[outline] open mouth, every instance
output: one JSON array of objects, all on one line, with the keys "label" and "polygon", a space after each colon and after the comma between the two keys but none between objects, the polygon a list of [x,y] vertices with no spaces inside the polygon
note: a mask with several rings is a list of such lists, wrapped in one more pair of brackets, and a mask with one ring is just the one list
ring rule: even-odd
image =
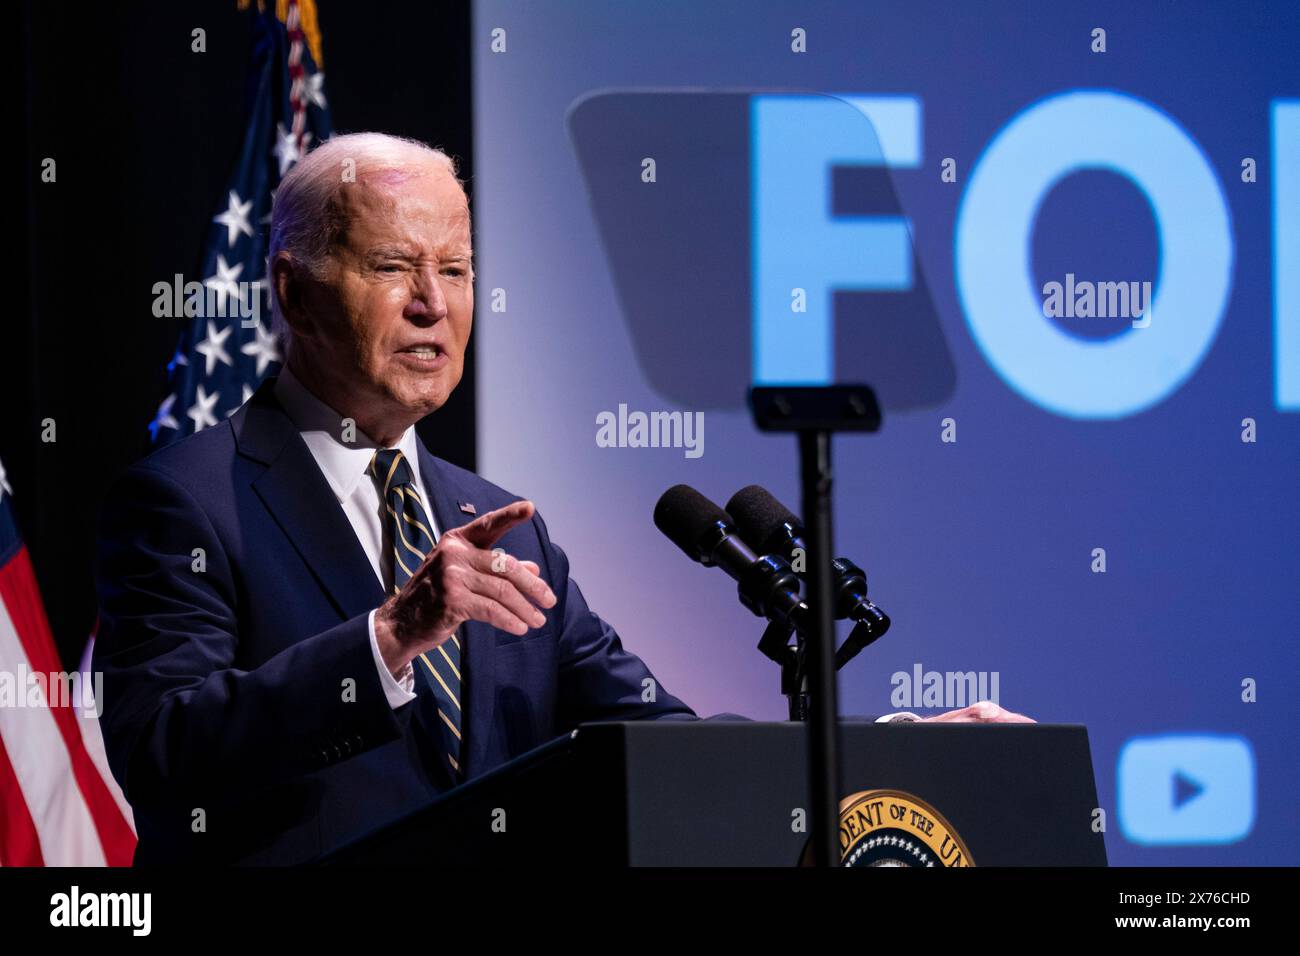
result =
[{"label": "open mouth", "polygon": [[437,369],[447,362],[447,355],[439,346],[431,344],[411,346],[398,351],[399,359],[410,366],[422,369]]}]

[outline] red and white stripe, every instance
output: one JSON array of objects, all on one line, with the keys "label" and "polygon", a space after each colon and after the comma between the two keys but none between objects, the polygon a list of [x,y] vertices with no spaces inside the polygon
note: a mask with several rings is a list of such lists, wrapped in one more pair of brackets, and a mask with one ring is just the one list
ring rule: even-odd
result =
[{"label": "red and white stripe", "polygon": [[[98,724],[93,714],[83,715],[81,700],[70,706],[50,707],[45,699],[40,706],[0,706],[0,866],[59,866],[130,865],[136,841],[130,810],[108,770]],[[25,546],[0,568],[0,670],[16,676],[28,672],[55,674],[62,670]],[[26,696],[26,684],[15,688],[16,693]]]}]

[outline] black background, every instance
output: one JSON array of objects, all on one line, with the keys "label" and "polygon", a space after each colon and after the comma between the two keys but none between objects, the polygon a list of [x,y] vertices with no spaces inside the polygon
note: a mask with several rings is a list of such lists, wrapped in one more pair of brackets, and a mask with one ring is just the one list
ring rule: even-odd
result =
[{"label": "black background", "polygon": [[[238,10],[235,0],[80,5],[25,0],[11,17],[9,65],[21,75],[11,78],[10,128],[20,147],[6,150],[7,182],[19,185],[7,205],[12,242],[5,254],[10,299],[0,321],[0,451],[20,529],[32,556],[64,667],[74,667],[96,618],[92,573],[95,527],[106,480],[148,451],[147,425],[165,393],[165,365],[177,341],[178,322],[152,317],[152,284],[198,271],[209,224],[221,207],[242,134],[253,15]],[[469,3],[449,2],[392,5],[324,0],[318,4],[327,97],[336,133],[375,130],[410,136],[442,147],[457,158],[473,202]],[[446,406],[421,424],[419,431],[434,455],[474,468],[474,351],[471,346],[462,383]],[[57,182],[42,183],[40,164],[48,156],[57,162]],[[191,30],[206,30],[207,52],[191,52]],[[56,442],[41,442],[42,420],[55,419]]]}]

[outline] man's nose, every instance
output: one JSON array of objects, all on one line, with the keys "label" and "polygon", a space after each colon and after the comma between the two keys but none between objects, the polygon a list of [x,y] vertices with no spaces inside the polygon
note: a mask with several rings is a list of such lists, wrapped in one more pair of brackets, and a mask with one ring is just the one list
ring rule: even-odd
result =
[{"label": "man's nose", "polygon": [[406,311],[408,317],[423,315],[433,319],[440,319],[446,316],[448,311],[447,305],[436,270],[431,267],[417,271],[411,302]]}]

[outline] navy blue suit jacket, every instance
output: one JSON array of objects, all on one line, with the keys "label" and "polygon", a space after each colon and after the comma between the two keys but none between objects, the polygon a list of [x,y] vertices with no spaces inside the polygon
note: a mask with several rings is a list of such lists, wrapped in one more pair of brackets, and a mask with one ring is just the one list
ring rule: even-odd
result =
[{"label": "navy blue suit jacket", "polygon": [[[102,516],[97,571],[101,615],[93,666],[103,673],[102,729],[112,771],[133,807],[140,840],[135,862],[224,861],[291,863],[305,861],[424,805],[452,785],[434,748],[438,738],[412,703],[392,710],[385,697],[369,644],[367,614],[384,600],[383,589],[333,492],[294,426],[275,400],[270,379],[230,420],[161,449],[129,469],[110,487]],[[498,541],[514,557],[535,561],[558,599],[544,626],[521,637],[472,621],[463,630],[465,668],[462,767],[472,779],[586,720],[695,717],[691,709],[655,683],[652,703],[642,699],[650,671],[623,647],[613,629],[590,610],[539,515]],[[480,514],[519,499],[474,474],[433,457],[421,444],[419,466],[441,532],[472,520],[457,504],[471,501]]]}]

